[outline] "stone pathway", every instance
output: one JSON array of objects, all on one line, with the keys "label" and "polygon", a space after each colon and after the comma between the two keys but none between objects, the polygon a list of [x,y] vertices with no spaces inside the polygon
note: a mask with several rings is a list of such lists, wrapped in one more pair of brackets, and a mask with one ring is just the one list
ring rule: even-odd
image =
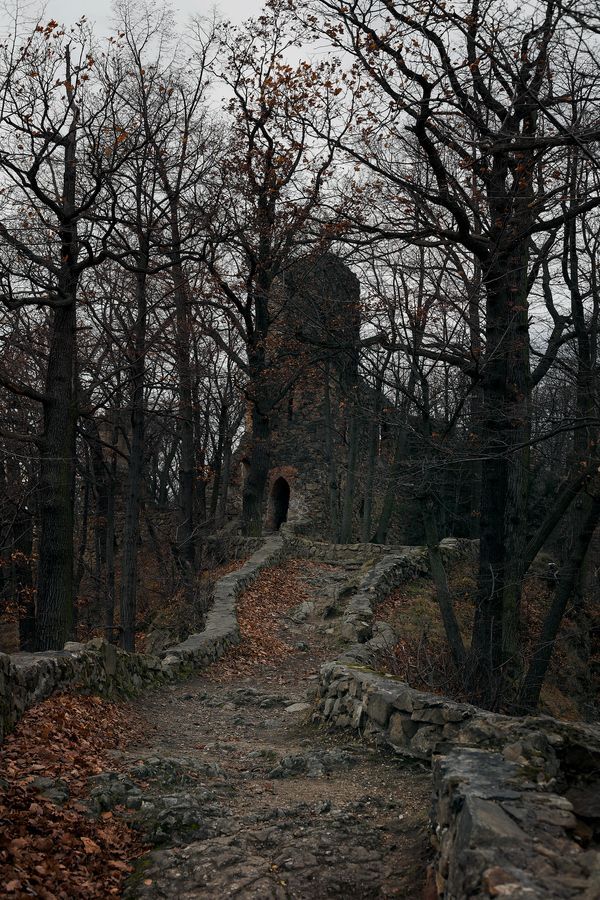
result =
[{"label": "stone pathway", "polygon": [[338,898],[421,897],[429,851],[427,823],[431,779],[427,770],[411,766],[347,736],[328,732],[312,724],[310,700],[319,663],[336,655],[340,647],[333,598],[343,595],[345,580],[354,573],[325,566],[306,575],[311,600],[281,619],[281,636],[288,642],[301,648],[274,667],[259,667],[251,677],[217,677],[218,670],[149,696],[132,705],[148,722],[147,742],[115,760],[115,772],[98,776],[91,792],[98,811],[123,803],[155,849],[139,862],[124,895],[129,898]]}]

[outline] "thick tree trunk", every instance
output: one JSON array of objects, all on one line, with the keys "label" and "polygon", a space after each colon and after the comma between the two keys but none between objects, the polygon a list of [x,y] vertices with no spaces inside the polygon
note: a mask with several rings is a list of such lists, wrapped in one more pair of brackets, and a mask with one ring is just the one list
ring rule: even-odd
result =
[{"label": "thick tree trunk", "polygon": [[525,558],[527,525],[528,452],[530,413],[528,314],[526,284],[527,258],[524,246],[500,261],[499,265],[487,272],[486,345],[482,384],[483,421],[481,430],[483,461],[481,491],[479,572],[475,619],[469,662],[470,683],[487,706],[497,706],[501,701],[504,679],[516,684],[520,665],[520,601]]},{"label": "thick tree trunk", "polygon": [[507,478],[507,500],[505,510],[505,553],[502,607],[502,655],[503,677],[508,693],[513,697],[521,678],[522,666],[521,600],[526,548],[530,458],[531,388],[529,350],[529,309],[527,299],[528,254],[527,242],[523,241],[519,249],[510,256],[510,275],[508,281],[508,310],[509,314],[507,384],[507,424],[509,428]]},{"label": "thick tree trunk", "polygon": [[75,435],[77,408],[74,373],[76,316],[74,299],[66,305],[58,308],[52,314],[51,337],[46,380],[46,399],[44,403],[44,433],[40,454],[40,487],[39,491],[40,533],[37,587],[36,650],[59,649],[72,637],[73,613],[73,489],[75,465]]},{"label": "thick tree trunk", "polygon": [[49,352],[46,375],[44,409],[44,432],[40,448],[40,487],[39,491],[40,529],[37,587],[36,644],[37,650],[60,649],[72,635],[73,613],[73,562],[74,487],[77,408],[76,369],[76,308],[78,240],[75,214],[77,115],[74,111],[69,132],[65,139],[62,216],[59,225],[61,267],[58,282],[61,304],[52,311]]},{"label": "thick tree trunk", "polygon": [[121,642],[124,650],[135,651],[137,596],[137,574],[140,510],[144,455],[145,411],[145,374],[147,304],[146,287],[146,278],[148,255],[147,239],[144,239],[143,248],[138,261],[139,271],[136,277],[136,301],[137,313],[131,369],[131,437],[124,527],[120,606],[121,620]]}]

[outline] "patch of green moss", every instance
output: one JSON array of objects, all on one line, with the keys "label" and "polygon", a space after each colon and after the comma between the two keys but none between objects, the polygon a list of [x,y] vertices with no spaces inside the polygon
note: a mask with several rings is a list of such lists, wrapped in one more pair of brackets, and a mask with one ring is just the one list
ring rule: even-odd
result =
[{"label": "patch of green moss", "polygon": [[134,869],[127,879],[125,885],[125,890],[124,892],[126,896],[133,896],[131,892],[135,890],[145,877],[147,871],[151,865],[151,860],[147,857],[142,857],[135,862]]}]

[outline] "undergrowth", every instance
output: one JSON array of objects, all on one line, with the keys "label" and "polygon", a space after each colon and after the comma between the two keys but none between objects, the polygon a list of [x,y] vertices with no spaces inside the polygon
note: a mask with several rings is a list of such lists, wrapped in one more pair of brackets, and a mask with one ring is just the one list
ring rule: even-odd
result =
[{"label": "undergrowth", "polygon": [[[375,619],[389,622],[400,637],[396,645],[380,655],[378,667],[382,673],[398,677],[416,689],[451,697],[460,701],[467,700],[462,677],[454,665],[445,636],[433,583],[430,578],[424,577],[397,588],[378,606]],[[542,693],[541,710],[557,717],[573,720],[580,719],[587,700],[593,693],[593,673],[599,671],[600,649],[597,645],[600,621],[600,611],[596,610],[597,604],[588,603],[584,610],[571,608],[566,615],[554,651],[549,673]],[[523,667],[526,668],[552,596],[552,586],[546,578],[534,574],[525,580],[522,597],[523,625]],[[460,562],[451,567],[448,573],[448,580],[456,615],[465,644],[468,648],[473,621],[476,575],[473,565],[468,562]],[[583,633],[591,635],[590,646],[583,647]]]}]

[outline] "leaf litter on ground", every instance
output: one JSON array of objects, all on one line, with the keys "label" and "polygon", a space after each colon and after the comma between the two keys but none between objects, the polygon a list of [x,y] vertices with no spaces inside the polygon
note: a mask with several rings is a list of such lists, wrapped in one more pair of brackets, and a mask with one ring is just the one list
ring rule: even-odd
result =
[{"label": "leaf litter on ground", "polygon": [[281,614],[311,598],[305,578],[332,566],[303,559],[288,559],[282,563],[264,568],[237,601],[237,614],[242,641],[206,671],[207,679],[219,680],[239,676],[251,675],[258,666],[275,666],[288,655],[298,651],[280,636]]},{"label": "leaf litter on ground", "polygon": [[[101,898],[120,895],[124,880],[131,870],[130,861],[143,851],[139,835],[118,817],[108,811],[96,819],[84,803],[88,779],[111,765],[109,751],[123,748],[136,738],[141,725],[119,705],[93,696],[56,694],[26,712],[0,749],[0,883],[3,896],[16,899],[40,897],[44,900],[70,900],[74,898]],[[68,799],[60,805],[43,795],[34,782],[41,777],[63,784],[68,792]]]}]

